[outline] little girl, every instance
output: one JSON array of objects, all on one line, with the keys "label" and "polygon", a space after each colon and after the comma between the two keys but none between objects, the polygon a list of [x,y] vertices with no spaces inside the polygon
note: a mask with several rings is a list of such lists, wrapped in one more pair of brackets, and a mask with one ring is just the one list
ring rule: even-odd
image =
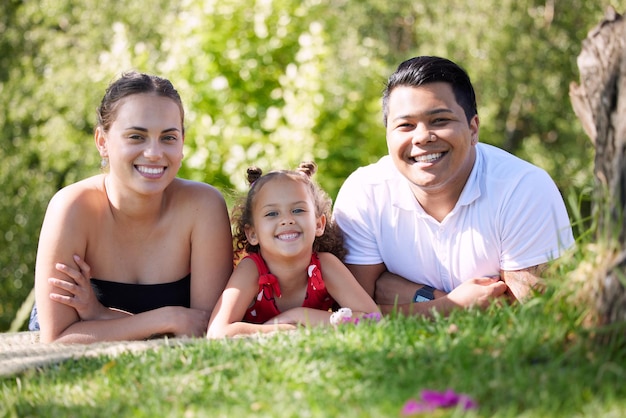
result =
[{"label": "little girl", "polygon": [[347,307],[342,312],[351,310],[355,316],[379,313],[378,307],[341,261],[345,252],[341,235],[330,221],[331,199],[311,178],[317,169],[315,162],[301,163],[297,171],[286,170],[274,171],[263,176],[260,169],[254,167],[248,168],[248,180],[251,186],[244,204],[236,206],[233,212],[233,220],[237,255],[246,255],[238,264],[216,306],[209,323],[207,338],[214,338],[279,330],[295,329],[299,325],[322,325],[331,323],[332,308]]}]

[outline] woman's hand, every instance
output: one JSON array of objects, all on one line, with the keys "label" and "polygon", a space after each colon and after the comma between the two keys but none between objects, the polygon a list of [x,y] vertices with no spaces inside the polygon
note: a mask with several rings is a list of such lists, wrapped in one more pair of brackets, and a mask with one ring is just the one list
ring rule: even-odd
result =
[{"label": "woman's hand", "polygon": [[78,256],[74,254],[74,259],[80,270],[78,270],[61,263],[56,264],[56,269],[73,279],[74,283],[64,280],[49,277],[48,282],[56,288],[64,290],[71,294],[50,293],[50,299],[54,301],[74,308],[82,321],[104,319],[110,319],[110,310],[102,305],[98,300],[90,282],[90,267]]},{"label": "woman's hand", "polygon": [[171,334],[177,337],[203,337],[207,331],[210,313],[204,310],[175,306],[168,306],[159,309],[164,315],[164,319],[168,325],[168,329],[166,333]]}]

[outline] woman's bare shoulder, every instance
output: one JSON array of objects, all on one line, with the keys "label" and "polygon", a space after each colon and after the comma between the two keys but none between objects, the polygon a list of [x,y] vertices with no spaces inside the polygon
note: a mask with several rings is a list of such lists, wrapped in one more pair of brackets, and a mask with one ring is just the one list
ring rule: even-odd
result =
[{"label": "woman's bare shoulder", "polygon": [[186,204],[195,203],[200,204],[223,205],[225,202],[222,192],[212,185],[205,183],[186,179],[176,178],[172,183],[169,188],[175,200],[182,201]]},{"label": "woman's bare shoulder", "polygon": [[69,210],[72,209],[79,210],[83,208],[90,207],[95,203],[106,197],[106,192],[103,185],[103,175],[96,175],[66,186],[55,193],[49,204],[49,210],[55,209],[58,210],[65,209]]},{"label": "woman's bare shoulder", "polygon": [[103,179],[99,176],[95,176],[64,187],[53,196],[48,205],[42,228],[42,237],[52,232],[53,236],[72,234],[75,242],[80,242],[81,238],[84,238],[87,230],[94,226],[100,225],[102,220],[109,208],[103,184]]}]

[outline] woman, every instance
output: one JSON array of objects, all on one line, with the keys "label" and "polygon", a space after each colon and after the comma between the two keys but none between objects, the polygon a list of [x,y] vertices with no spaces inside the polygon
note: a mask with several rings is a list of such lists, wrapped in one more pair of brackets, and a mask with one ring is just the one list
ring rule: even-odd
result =
[{"label": "woman", "polygon": [[35,282],[41,341],[90,343],[95,341],[144,339],[155,335],[200,336],[205,332],[211,312],[225,285],[232,270],[232,238],[227,209],[222,195],[211,185],[175,178],[183,158],[184,112],[180,96],[169,81],[158,77],[133,72],[125,74],[109,86],[99,108],[94,140],[108,171],[68,186],[58,192],[49,204],[42,227],[36,263]]}]

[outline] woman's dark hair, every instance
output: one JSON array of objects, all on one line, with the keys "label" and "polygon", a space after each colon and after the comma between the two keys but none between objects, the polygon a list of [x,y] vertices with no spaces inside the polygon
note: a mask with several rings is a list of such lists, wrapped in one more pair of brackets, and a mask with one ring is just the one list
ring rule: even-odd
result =
[{"label": "woman's dark hair", "polygon": [[273,179],[280,178],[287,178],[294,181],[303,183],[313,198],[315,209],[315,215],[319,217],[325,214],[326,220],[326,226],[323,234],[315,239],[313,245],[313,252],[330,252],[342,260],[347,253],[343,245],[343,236],[337,226],[332,222],[331,215],[332,201],[328,195],[312,178],[317,170],[317,166],[313,161],[302,162],[296,170],[276,170],[263,175],[260,168],[252,166],[247,169],[247,178],[250,185],[250,189],[244,199],[233,207],[232,218],[236,259],[240,258],[247,253],[259,253],[259,245],[253,245],[248,242],[245,232],[246,227],[253,226],[252,214],[256,196],[263,186]]},{"label": "woman's dark hair", "polygon": [[102,100],[100,105],[97,109],[97,126],[101,127],[106,133],[116,117],[117,108],[122,99],[135,94],[153,93],[159,96],[170,98],[179,106],[181,114],[181,124],[184,133],[184,111],[182,101],[177,91],[169,80],[156,76],[133,71],[124,73],[121,77],[109,85]]},{"label": "woman's dark hair", "polygon": [[389,97],[392,91],[397,87],[401,86],[418,87],[427,84],[437,82],[441,82],[450,83],[457,102],[463,109],[468,122],[477,114],[477,108],[475,92],[469,77],[465,70],[453,62],[444,58],[433,56],[420,56],[412,58],[401,63],[396,70],[389,78],[384,91],[382,101],[384,126],[387,126],[387,121],[389,109]]}]

